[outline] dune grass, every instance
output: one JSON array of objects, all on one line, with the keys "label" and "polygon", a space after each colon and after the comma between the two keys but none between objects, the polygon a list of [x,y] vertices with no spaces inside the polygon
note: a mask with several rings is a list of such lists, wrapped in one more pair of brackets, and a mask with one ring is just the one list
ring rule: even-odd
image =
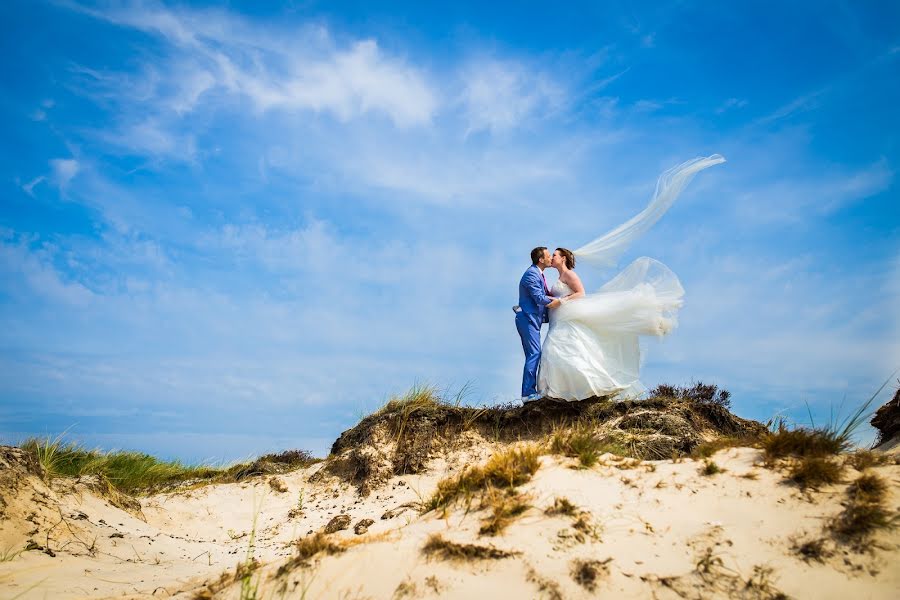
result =
[{"label": "dune grass", "polygon": [[619,456],[629,456],[628,450],[616,443],[598,436],[596,432],[596,425],[583,420],[570,429],[559,429],[551,435],[549,448],[551,453],[558,454],[578,459],[581,466],[585,468],[589,468],[595,465],[603,453],[610,453]]},{"label": "dune grass", "polygon": [[845,503],[844,510],[831,520],[828,527],[837,539],[860,547],[877,531],[896,527],[900,516],[890,509],[887,502],[888,484],[880,477],[873,473],[863,473],[847,487],[848,502]]},{"label": "dune grass", "polygon": [[165,486],[190,481],[210,483],[236,481],[252,475],[282,471],[309,465],[317,461],[306,451],[289,451],[279,454],[269,454],[254,461],[219,467],[201,465],[193,466],[184,464],[179,461],[166,461],[144,453],[129,451],[115,451],[105,452],[62,440],[62,435],[55,438],[32,438],[23,442],[20,447],[35,458],[41,467],[44,479],[48,481],[60,477],[96,476],[122,493],[131,494],[154,491]]},{"label": "dune grass", "polygon": [[489,559],[502,559],[518,555],[518,552],[506,551],[494,547],[471,544],[462,544],[448,541],[439,534],[432,534],[422,548],[421,552],[427,556],[432,556],[446,560],[459,561],[465,561]]},{"label": "dune grass", "polygon": [[529,481],[540,465],[539,458],[542,450],[537,446],[529,445],[499,452],[493,455],[484,466],[469,467],[457,476],[441,480],[431,498],[424,504],[422,512],[446,508],[459,498],[470,499],[476,494],[492,493],[496,490],[512,492],[518,486]]},{"label": "dune grass", "polygon": [[806,456],[793,463],[789,470],[789,479],[799,485],[801,489],[811,488],[816,489],[823,485],[835,484],[842,482],[843,465],[825,457],[811,456]]},{"label": "dune grass", "polygon": [[521,494],[515,494],[511,495],[507,492],[498,490],[494,488],[488,488],[482,498],[481,507],[490,509],[488,515],[483,521],[479,530],[479,535],[495,536],[500,534],[517,518],[531,507],[527,497]]}]

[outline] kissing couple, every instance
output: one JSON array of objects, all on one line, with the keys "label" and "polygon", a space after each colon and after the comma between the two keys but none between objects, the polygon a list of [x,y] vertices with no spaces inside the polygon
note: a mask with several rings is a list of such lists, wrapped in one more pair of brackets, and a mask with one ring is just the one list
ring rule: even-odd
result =
[{"label": "kissing couple", "polygon": [[[688,161],[660,175],[653,198],[643,211],[624,224],[574,251],[559,247],[552,253],[542,245],[531,250],[531,265],[521,277],[515,321],[525,356],[522,383],[522,402],[526,403],[544,398],[567,401],[616,396],[621,398],[640,395],[646,389],[639,380],[640,355],[639,336],[663,337],[677,326],[677,312],[683,304],[684,290],[677,276],[661,262],[648,257],[638,258],[594,293],[586,293],[580,277],[575,271],[576,259],[603,270],[614,267],[628,246],[659,220],[697,172],[726,161],[720,154]],[[559,277],[551,288],[543,273],[548,267],[556,270]],[[544,322],[550,325],[541,345],[541,329]]]}]

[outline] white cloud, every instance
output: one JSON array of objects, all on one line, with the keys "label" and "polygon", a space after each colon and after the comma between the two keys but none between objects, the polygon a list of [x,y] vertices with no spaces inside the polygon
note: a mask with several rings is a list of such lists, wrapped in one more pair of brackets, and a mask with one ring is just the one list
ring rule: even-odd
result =
[{"label": "white cloud", "polygon": [[472,62],[462,73],[463,90],[461,99],[466,111],[469,133],[484,130],[499,132],[526,125],[532,120],[539,121],[551,116],[563,108],[566,96],[563,86],[547,74],[533,70],[518,62],[511,60],[484,59]]},{"label": "white cloud", "polygon": [[174,56],[172,63],[147,72],[162,78],[161,83],[149,82],[157,91],[153,103],[181,115],[191,112],[204,94],[232,94],[248,99],[258,111],[275,110],[328,112],[343,122],[371,113],[386,115],[399,127],[428,125],[438,107],[438,98],[422,73],[399,57],[386,55],[372,39],[355,40],[340,46],[331,41],[327,31],[315,27],[281,30],[255,25],[216,11],[178,11],[138,4],[98,10],[79,7],[92,16],[159,36],[171,44]]},{"label": "white cloud", "polygon": [[52,171],[52,181],[61,188],[66,188],[71,180],[76,176],[80,168],[79,162],[75,159],[51,159],[50,164]]}]

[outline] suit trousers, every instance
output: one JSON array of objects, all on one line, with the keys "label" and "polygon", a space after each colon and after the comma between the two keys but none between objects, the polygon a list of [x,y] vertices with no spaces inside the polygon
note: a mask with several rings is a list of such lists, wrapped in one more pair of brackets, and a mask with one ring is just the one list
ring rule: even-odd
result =
[{"label": "suit trousers", "polygon": [[523,397],[536,393],[536,387],[537,373],[541,356],[540,330],[542,323],[538,315],[522,312],[517,313],[515,318],[517,330],[520,336],[525,356],[525,364],[523,369],[522,392]]}]

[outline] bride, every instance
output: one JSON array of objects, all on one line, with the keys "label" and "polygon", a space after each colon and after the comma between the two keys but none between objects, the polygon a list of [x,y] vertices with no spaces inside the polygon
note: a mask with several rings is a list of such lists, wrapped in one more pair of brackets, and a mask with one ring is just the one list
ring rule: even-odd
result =
[{"label": "bride", "polygon": [[660,175],[652,201],[641,213],[617,228],[574,251],[557,247],[550,264],[560,273],[550,293],[561,300],[562,305],[550,311],[550,327],[542,348],[537,387],[542,396],[570,401],[611,395],[634,396],[645,391],[639,380],[640,355],[639,335],[664,336],[677,325],[676,314],[683,302],[684,291],[676,275],[663,264],[648,257],[640,257],[594,293],[587,294],[575,269],[576,259],[601,268],[613,267],[629,245],[658,221],[697,172],[725,161],[720,154],[688,161]]}]

